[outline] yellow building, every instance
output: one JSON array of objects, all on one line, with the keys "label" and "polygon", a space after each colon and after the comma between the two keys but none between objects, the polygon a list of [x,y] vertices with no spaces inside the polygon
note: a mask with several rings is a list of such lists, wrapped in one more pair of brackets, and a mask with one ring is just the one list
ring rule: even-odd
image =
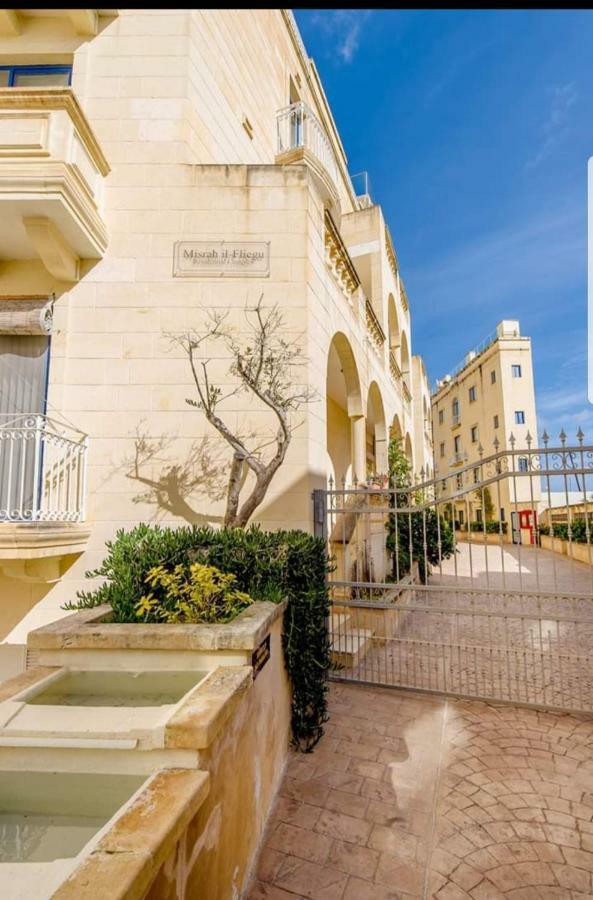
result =
[{"label": "yellow building", "polygon": [[[229,458],[226,446],[185,399],[195,394],[188,361],[169,335],[202,328],[208,311],[225,311],[237,329],[262,294],[264,305],[281,307],[288,340],[300,342],[308,363],[298,376],[317,398],[305,408],[286,458],[257,514],[266,527],[312,527],[312,489],[385,471],[389,432],[400,436],[410,461],[414,459],[410,309],[389,230],[379,205],[353,191],[346,156],[314,63],[308,57],[290,10],[34,10],[14,9],[0,13],[0,357],[1,391],[0,466],[0,677],[23,667],[27,631],[62,615],[62,606],[85,584],[84,572],[98,565],[115,530],[141,521],[221,523]],[[245,394],[227,399],[223,409],[234,426],[266,437],[272,421],[261,408],[246,408]],[[214,360],[214,375],[224,386],[229,360]]]},{"label": "yellow building", "polygon": [[[529,457],[520,453],[536,446],[538,437],[531,347],[531,338],[521,335],[518,320],[502,320],[492,335],[477,348],[469,352],[460,366],[438,382],[432,397],[432,411],[435,469],[435,479],[452,472],[457,473],[443,481],[439,499],[450,499],[458,529],[464,532],[470,522],[481,522],[487,518],[506,523],[508,540],[531,542],[535,517],[539,505],[541,490],[539,478],[529,475]],[[503,469],[498,473],[501,477],[488,488],[492,506],[490,514],[484,508],[488,503],[481,490],[469,491],[474,474],[476,483],[491,473],[480,472],[478,464],[495,453],[505,451],[513,455],[514,463],[509,469],[524,473],[526,477],[505,478]]]}]

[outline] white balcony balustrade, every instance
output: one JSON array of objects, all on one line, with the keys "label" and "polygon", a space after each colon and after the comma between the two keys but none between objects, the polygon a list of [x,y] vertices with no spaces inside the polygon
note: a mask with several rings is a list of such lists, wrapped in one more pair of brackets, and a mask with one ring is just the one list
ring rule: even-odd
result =
[{"label": "white balcony balustrade", "polygon": [[333,186],[337,185],[338,179],[338,169],[334,153],[330,142],[320,122],[308,106],[301,101],[277,111],[277,156],[282,157],[295,151],[305,151],[311,154],[323,167],[333,181]]},{"label": "white balcony balustrade", "polygon": [[87,436],[82,433],[42,415],[5,415],[0,418],[0,523],[37,523],[41,522],[76,523],[84,520],[84,511],[87,453]]}]

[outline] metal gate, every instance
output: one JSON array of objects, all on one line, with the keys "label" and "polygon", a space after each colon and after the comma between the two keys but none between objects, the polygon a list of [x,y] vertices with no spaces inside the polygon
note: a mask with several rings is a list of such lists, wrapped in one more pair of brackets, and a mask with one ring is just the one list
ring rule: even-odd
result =
[{"label": "metal gate", "polygon": [[[584,445],[580,430],[577,445],[569,447],[562,432],[559,446],[552,446],[544,433],[543,447],[518,449],[511,438],[510,449],[485,456],[481,450],[477,462],[452,468],[434,479],[393,484],[383,477],[315,492],[315,515],[319,534],[326,538],[334,566],[329,578],[331,609],[329,625],[334,679],[400,687],[488,700],[513,702],[563,710],[593,711],[593,447]],[[511,522],[518,523],[514,543]]]}]

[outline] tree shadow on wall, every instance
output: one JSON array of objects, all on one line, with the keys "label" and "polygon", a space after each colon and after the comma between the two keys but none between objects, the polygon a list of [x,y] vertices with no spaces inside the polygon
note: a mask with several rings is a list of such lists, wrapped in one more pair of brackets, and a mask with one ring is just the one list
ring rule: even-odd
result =
[{"label": "tree shadow on wall", "polygon": [[[126,476],[144,487],[143,491],[133,497],[133,502],[154,505],[159,512],[181,518],[190,524],[205,525],[223,524],[223,515],[205,512],[211,504],[223,501],[227,493],[229,463],[226,448],[218,441],[206,436],[194,442],[182,461],[176,460],[173,447],[177,440],[173,437],[152,438],[137,429],[133,453],[123,462]],[[202,496],[205,500],[200,512],[188,500]]]}]

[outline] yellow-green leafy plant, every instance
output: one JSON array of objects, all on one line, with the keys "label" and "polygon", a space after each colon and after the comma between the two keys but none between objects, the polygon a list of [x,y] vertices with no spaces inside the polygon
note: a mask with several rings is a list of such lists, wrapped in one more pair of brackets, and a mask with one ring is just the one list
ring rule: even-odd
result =
[{"label": "yellow-green leafy plant", "polygon": [[215,567],[199,563],[187,565],[179,564],[171,568],[161,565],[152,567],[146,575],[145,584],[150,590],[139,599],[135,606],[136,617],[146,622],[162,621],[168,623],[223,623],[231,621],[254,601],[249,594],[235,589],[236,577],[230,573],[224,573]]}]

